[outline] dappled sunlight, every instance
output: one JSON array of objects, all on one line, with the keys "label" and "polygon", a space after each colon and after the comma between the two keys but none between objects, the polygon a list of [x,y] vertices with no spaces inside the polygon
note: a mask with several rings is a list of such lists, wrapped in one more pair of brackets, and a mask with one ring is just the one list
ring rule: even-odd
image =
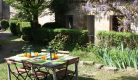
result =
[{"label": "dappled sunlight", "polygon": [[16,38],[18,39],[9,40],[12,41],[24,41],[20,38]]}]

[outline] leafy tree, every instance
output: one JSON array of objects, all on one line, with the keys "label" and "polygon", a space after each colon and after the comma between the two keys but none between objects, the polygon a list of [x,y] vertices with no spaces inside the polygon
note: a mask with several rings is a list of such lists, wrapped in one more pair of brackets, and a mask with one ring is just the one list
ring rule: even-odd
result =
[{"label": "leafy tree", "polygon": [[47,8],[51,1],[49,0],[2,0],[4,1],[14,8],[18,10],[17,11],[16,17],[18,17],[20,19],[26,20],[31,22],[31,25],[33,29],[37,27],[38,25],[38,19],[39,15],[41,15],[43,11]]}]

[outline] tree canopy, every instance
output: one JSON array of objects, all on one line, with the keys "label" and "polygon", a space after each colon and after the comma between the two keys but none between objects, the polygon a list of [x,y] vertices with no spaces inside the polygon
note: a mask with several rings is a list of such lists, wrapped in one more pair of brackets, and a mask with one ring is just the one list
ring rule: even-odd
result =
[{"label": "tree canopy", "polygon": [[39,15],[41,15],[43,11],[47,8],[48,8],[48,4],[49,5],[51,1],[49,0],[2,0],[4,1],[9,4],[9,5],[17,10],[16,18],[17,17],[31,22],[31,26],[34,28],[36,28],[38,25],[38,19]]}]

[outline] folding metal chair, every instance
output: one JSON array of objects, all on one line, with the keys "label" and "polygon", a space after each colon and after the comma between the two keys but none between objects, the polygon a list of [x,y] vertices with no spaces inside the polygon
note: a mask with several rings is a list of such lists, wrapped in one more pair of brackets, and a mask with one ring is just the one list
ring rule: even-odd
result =
[{"label": "folding metal chair", "polygon": [[[27,69],[23,68],[18,68],[16,64],[17,63],[21,63],[18,61],[16,61],[12,59],[5,59],[9,68],[10,73],[14,75],[16,78],[16,80],[20,80],[19,77],[20,76],[25,80],[27,76],[26,74],[26,77],[22,77],[24,76],[21,74],[23,74],[30,71],[30,69],[26,68]],[[12,71],[11,66],[11,65],[15,65],[13,66],[17,69]]]},{"label": "folding metal chair", "polygon": [[79,57],[77,57],[70,60],[66,60],[68,61],[63,65],[65,68],[65,69],[60,70],[56,72],[57,78],[60,80],[69,80],[67,79],[72,80],[72,77],[73,79],[75,72],[76,74],[76,68],[75,71],[73,71],[68,69],[68,65],[74,64],[79,62]]},{"label": "folding metal chair", "polygon": [[[47,75],[51,73],[43,71],[42,72],[39,68],[37,71],[34,69],[33,68],[33,72],[29,74],[28,73],[28,78],[29,76],[31,80],[32,80],[31,76],[32,76],[37,80],[41,79],[39,78],[44,78],[44,80],[47,79]],[[22,62],[24,66],[25,69],[25,65],[29,65],[31,67],[43,67],[41,65],[35,64],[31,62],[22,60]]]}]

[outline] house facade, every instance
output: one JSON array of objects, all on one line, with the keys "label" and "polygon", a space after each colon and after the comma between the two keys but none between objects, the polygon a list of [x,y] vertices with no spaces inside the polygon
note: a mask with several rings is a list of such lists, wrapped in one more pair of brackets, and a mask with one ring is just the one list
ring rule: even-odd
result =
[{"label": "house facade", "polygon": [[10,8],[8,4],[7,4],[2,0],[0,0],[0,20],[5,19],[9,20],[10,18]]},{"label": "house facade", "polygon": [[[96,32],[100,31],[98,30],[114,31],[118,31],[118,26],[121,24],[118,24],[118,20],[117,17],[123,17],[123,15],[118,13],[119,12],[113,11],[106,12],[104,11],[99,11],[99,13],[95,13],[93,12],[97,9],[93,8],[91,11],[84,14],[82,13],[85,13],[80,11],[82,10],[77,10],[83,6],[81,5],[82,6],[78,5],[77,8],[75,3],[78,3],[83,4],[87,2],[87,0],[67,0],[69,4],[69,6],[71,6],[75,5],[75,8],[72,9],[65,14],[65,19],[64,17],[65,23],[66,28],[74,29],[78,29],[87,30],[90,32],[88,33],[91,41],[94,42],[96,37]],[[138,33],[138,31],[137,24],[133,24],[132,22],[131,27],[133,33]],[[127,2],[128,3],[133,4],[133,1],[135,0],[132,0],[128,2],[127,1],[129,0],[121,0],[120,3],[122,4]],[[118,8],[121,12],[122,11],[124,7],[122,6],[118,6]],[[108,0],[106,1],[111,2],[112,2],[117,0]],[[100,2],[100,0],[89,0],[91,1],[95,1]]]}]

